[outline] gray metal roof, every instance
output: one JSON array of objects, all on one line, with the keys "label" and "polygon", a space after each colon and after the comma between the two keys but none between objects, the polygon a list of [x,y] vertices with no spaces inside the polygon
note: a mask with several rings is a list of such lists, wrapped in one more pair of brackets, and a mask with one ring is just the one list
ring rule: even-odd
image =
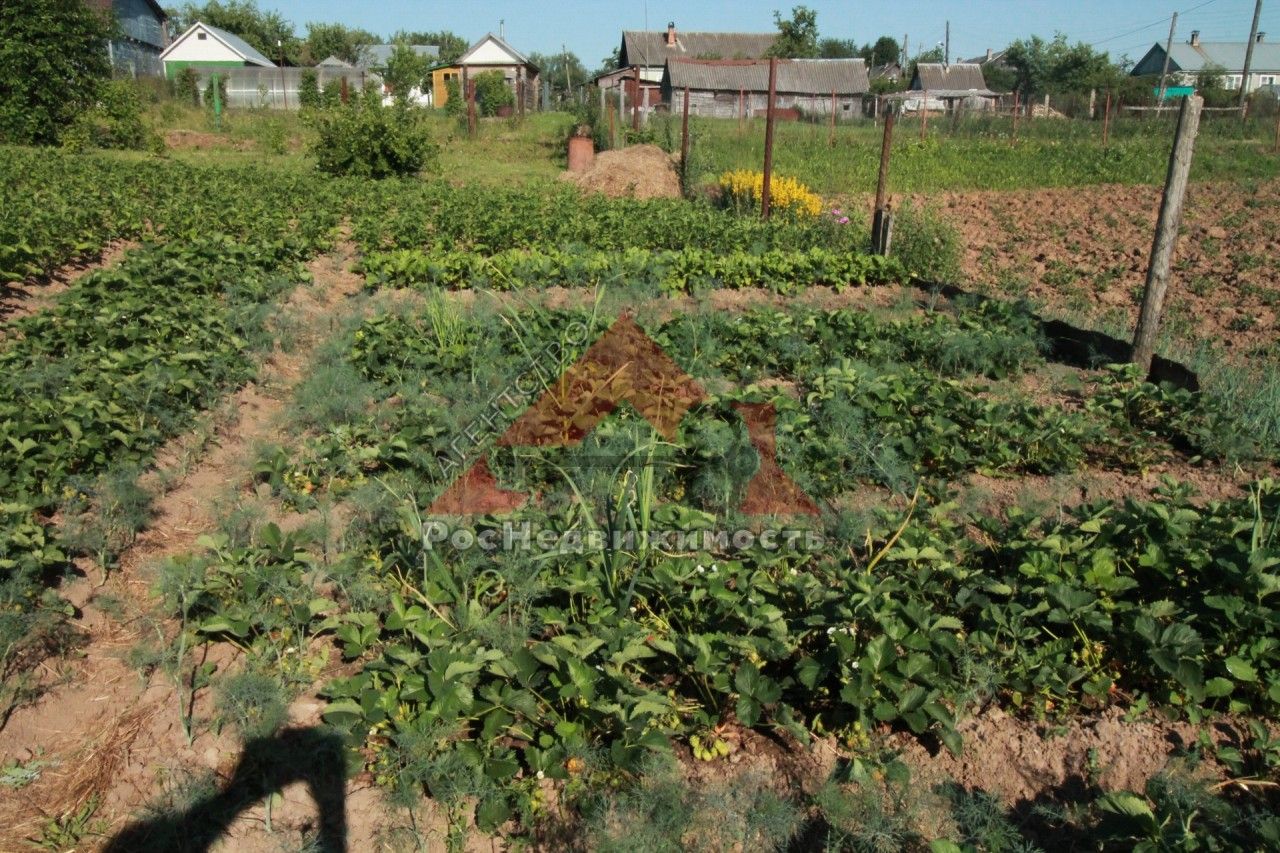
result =
[{"label": "gray metal roof", "polygon": [[624,31],[621,57],[623,65],[661,66],[669,59],[758,59],[764,57],[777,38],[777,33],[684,32],[676,30],[676,45],[667,45],[668,32],[664,31]]},{"label": "gray metal roof", "polygon": [[[1247,42],[1201,42],[1195,46],[1185,42],[1172,44],[1169,57],[1181,71],[1192,73],[1216,66],[1229,72],[1240,73],[1243,69]],[[1264,42],[1254,44],[1251,73],[1280,72],[1280,42]]]},{"label": "gray metal roof", "polygon": [[910,88],[917,91],[942,92],[965,92],[969,91],[986,92],[987,88],[980,65],[973,63],[954,63],[948,66],[941,63],[918,63],[915,77],[913,78]]},{"label": "gray metal roof", "polygon": [[238,36],[225,30],[202,23],[197,24],[214,35],[243,57],[245,61],[264,66],[274,66],[275,64],[255,48]]},{"label": "gray metal roof", "polygon": [[[866,64],[863,59],[796,59],[778,61],[777,91],[781,93],[818,95],[835,93],[847,95],[866,93],[870,88]],[[675,89],[691,88],[696,90],[764,92],[768,90],[769,67],[767,62],[751,61],[705,61],[672,59],[668,62],[663,84]]]},{"label": "gray metal roof", "polygon": [[[360,46],[359,61],[356,67],[373,69],[385,67],[397,46],[396,44],[378,44]],[[439,47],[431,45],[408,45],[418,56],[435,60],[439,55]]]},{"label": "gray metal roof", "polygon": [[515,49],[501,37],[490,32],[470,47],[457,61],[457,65],[469,65],[472,57],[486,41],[492,41],[513,58],[516,62],[536,69],[534,65],[521,53]]},{"label": "gray metal roof", "polygon": [[340,58],[335,55],[331,55],[318,63],[316,67],[326,67],[349,68],[353,67],[351,64]]}]

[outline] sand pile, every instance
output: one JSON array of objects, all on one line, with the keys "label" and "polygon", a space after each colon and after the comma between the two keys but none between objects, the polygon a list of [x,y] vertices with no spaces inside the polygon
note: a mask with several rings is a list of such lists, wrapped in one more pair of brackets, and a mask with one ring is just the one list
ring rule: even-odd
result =
[{"label": "sand pile", "polygon": [[660,198],[679,198],[681,194],[680,182],[674,159],[655,145],[637,145],[622,149],[603,152],[597,155],[591,169],[583,174],[563,173],[561,178],[575,184],[586,192],[601,193],[609,197]]}]

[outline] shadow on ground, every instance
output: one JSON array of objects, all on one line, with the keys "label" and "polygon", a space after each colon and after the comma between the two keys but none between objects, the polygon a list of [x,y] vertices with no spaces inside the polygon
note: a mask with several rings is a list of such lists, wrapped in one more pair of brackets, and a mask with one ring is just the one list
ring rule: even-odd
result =
[{"label": "shadow on ground", "polygon": [[231,779],[220,792],[183,810],[139,821],[128,826],[110,840],[104,849],[110,853],[144,853],[148,851],[206,851],[224,834],[239,815],[290,784],[301,781],[306,783],[320,813],[315,849],[329,853],[347,850],[347,830],[345,812],[345,760],[343,739],[332,731],[316,728],[286,729],[273,737],[257,738],[247,743]]}]

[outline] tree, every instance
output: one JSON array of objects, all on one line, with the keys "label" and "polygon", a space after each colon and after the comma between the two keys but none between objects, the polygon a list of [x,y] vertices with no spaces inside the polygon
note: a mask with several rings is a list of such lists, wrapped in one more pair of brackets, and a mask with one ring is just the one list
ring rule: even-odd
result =
[{"label": "tree", "polygon": [[[585,83],[589,76],[586,68],[577,56],[571,52],[565,53],[542,54],[535,52],[529,55],[529,61],[540,69],[540,80],[549,83],[554,97],[562,99],[568,96],[569,87],[580,87]],[[566,82],[566,70],[568,74],[568,79],[571,83]]]},{"label": "tree", "polygon": [[495,116],[502,106],[513,106],[515,102],[515,96],[501,71],[495,70],[478,74],[474,78],[477,108],[482,116]]},{"label": "tree", "polygon": [[901,49],[896,39],[890,36],[880,36],[873,45],[863,45],[858,55],[862,57],[871,67],[897,61],[900,57]]},{"label": "tree", "polygon": [[774,11],[774,18],[778,31],[778,36],[768,52],[769,57],[788,58],[814,58],[819,56],[817,17],[816,12],[804,5],[793,7],[790,19],[784,19],[779,11]]},{"label": "tree", "polygon": [[407,42],[400,42],[395,45],[382,73],[383,80],[398,101],[405,102],[414,88],[425,90],[428,72],[434,62],[432,58],[420,55]]},{"label": "tree", "polygon": [[313,65],[331,56],[335,56],[349,63],[356,64],[360,58],[360,51],[363,46],[380,43],[381,39],[375,34],[362,29],[352,28],[336,23],[307,23],[307,34],[302,53],[304,65]]},{"label": "tree", "polygon": [[619,69],[621,66],[621,44],[614,47],[610,54],[603,58],[599,67],[593,77],[601,73]]},{"label": "tree", "polygon": [[1097,52],[1084,42],[1069,46],[1065,34],[1057,33],[1052,41],[1046,41],[1038,36],[1013,42],[1005,53],[1004,62],[1014,71],[1015,87],[1025,101],[1042,94],[1082,93],[1094,88],[1107,88],[1118,84],[1119,69],[1111,63],[1108,54]]},{"label": "tree", "polygon": [[454,63],[466,52],[470,45],[464,38],[450,31],[445,30],[436,32],[426,31],[402,31],[393,34],[392,41],[418,45],[433,45],[438,47],[440,51],[438,61],[444,63]]},{"label": "tree", "polygon": [[293,24],[276,11],[260,11],[253,0],[209,0],[202,7],[188,2],[178,10],[170,10],[172,32],[181,33],[197,21],[226,30],[238,36],[276,63],[280,60],[282,51],[286,62],[295,65],[302,63],[302,42],[295,36]]},{"label": "tree", "polygon": [[114,21],[91,8],[81,0],[25,0],[21,3],[10,2],[0,3],[0,111],[0,142],[46,145],[57,144],[76,117],[94,107],[111,73],[106,44],[114,29]]},{"label": "tree", "polygon": [[819,58],[831,59],[854,58],[860,55],[855,41],[848,39],[824,38],[819,42],[818,49]]}]

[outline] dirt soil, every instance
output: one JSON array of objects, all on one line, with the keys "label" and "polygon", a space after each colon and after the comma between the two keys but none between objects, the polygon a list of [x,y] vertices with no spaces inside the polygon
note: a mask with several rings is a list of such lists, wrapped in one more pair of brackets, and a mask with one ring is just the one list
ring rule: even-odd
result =
[{"label": "dirt soil", "polygon": [[256,146],[251,140],[241,139],[230,139],[223,135],[197,131],[185,130],[167,130],[163,135],[166,148],[173,150],[196,150],[229,149],[239,151],[253,150]]},{"label": "dirt soil", "polygon": [[637,145],[621,149],[602,152],[597,155],[591,169],[581,174],[566,172],[560,178],[575,184],[588,193],[601,193],[609,197],[632,197],[640,199],[659,198],[681,198],[682,192],[675,160],[660,148],[653,145]]},{"label": "dirt soil", "polygon": [[[255,451],[262,443],[286,440],[281,417],[293,385],[302,376],[315,348],[329,338],[347,317],[349,300],[361,291],[363,280],[349,271],[355,250],[345,240],[335,253],[310,264],[315,283],[295,289],[281,314],[293,319],[296,344],[287,351],[276,348],[264,365],[257,380],[237,392],[203,435],[199,430],[172,442],[157,456],[157,472],[143,479],[157,496],[153,519],[104,584],[96,567],[85,566],[85,577],[64,586],[63,593],[76,608],[75,628],[84,635],[80,656],[65,659],[43,672],[45,694],[32,705],[16,710],[0,733],[0,763],[41,761],[40,778],[0,797],[0,850],[25,849],[51,819],[69,815],[91,801],[97,803],[93,827],[101,844],[162,794],[179,801],[184,783],[211,774],[221,783],[233,777],[242,749],[233,733],[208,730],[216,709],[209,690],[200,691],[194,704],[197,734],[190,746],[180,724],[180,697],[171,678],[160,669],[147,673],[126,663],[128,652],[145,642],[163,645],[177,632],[175,623],[155,616],[159,603],[151,594],[161,560],[198,550],[197,537],[217,530],[217,520],[232,502],[254,505],[251,468]],[[294,780],[273,810],[276,835],[264,834],[265,810],[247,810],[228,826],[224,849],[280,849],[284,833],[294,829],[296,838],[316,827],[315,807],[303,780]],[[369,849],[373,836],[387,820],[380,798],[354,784],[347,797],[348,833],[355,849]],[[305,697],[290,708],[292,725],[302,727],[318,724],[321,704]],[[234,669],[240,652],[227,644],[207,652],[221,674]],[[261,505],[262,518],[289,524],[286,514]]]},{"label": "dirt soil", "polygon": [[[75,282],[93,272],[119,263],[125,253],[139,246],[135,241],[119,240],[107,244],[98,254],[79,259],[63,266],[46,276],[8,285],[0,285],[0,322],[9,322],[44,310],[63,292],[70,288]],[[4,330],[0,330],[1,338]]]},{"label": "dirt soil", "polygon": [[[1028,297],[1045,305],[1050,313],[1106,319],[1130,329],[1136,321],[1162,191],[1157,186],[1102,186],[1016,191],[987,191],[911,197],[914,202],[932,206],[961,231],[964,243],[963,273],[968,282],[1005,297]],[[1280,302],[1280,233],[1276,228],[1276,211],[1280,209],[1280,180],[1255,184],[1193,184],[1190,189],[1167,304],[1165,330],[1189,342],[1211,339],[1242,355],[1265,349],[1274,352]]]}]

